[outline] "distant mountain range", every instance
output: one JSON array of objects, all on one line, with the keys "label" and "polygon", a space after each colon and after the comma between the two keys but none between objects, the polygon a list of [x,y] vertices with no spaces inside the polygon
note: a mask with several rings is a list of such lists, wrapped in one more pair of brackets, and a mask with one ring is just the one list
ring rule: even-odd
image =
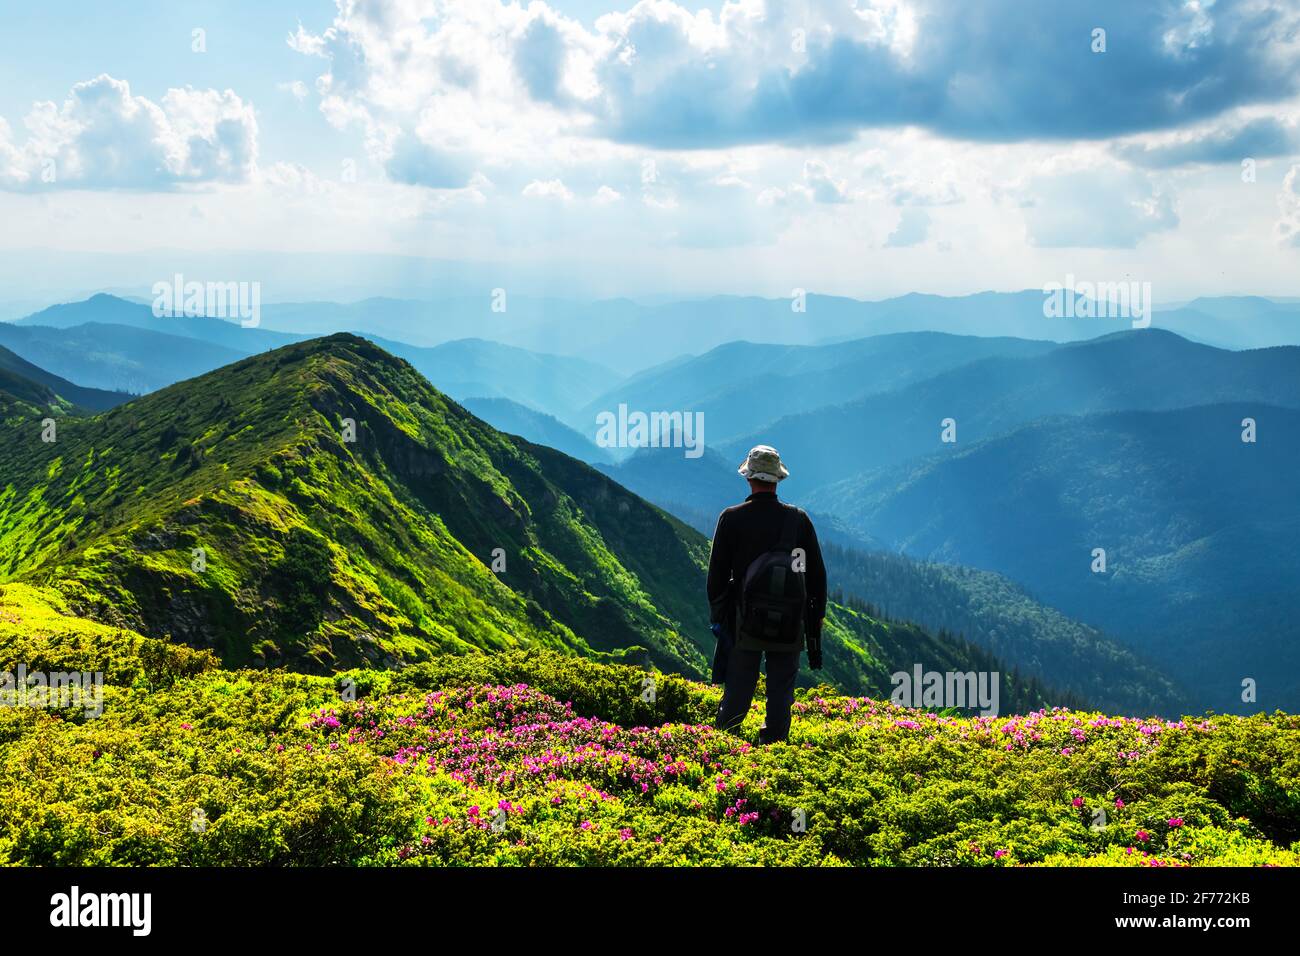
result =
[{"label": "distant mountain range", "polygon": [[[1300,346],[1233,352],[1193,343],[1167,332],[1152,329],[1119,333],[1085,342],[1068,344],[1031,357],[993,357],[977,360],[893,391],[777,420],[741,438],[720,444],[723,455],[738,460],[750,446],[764,441],[777,447],[791,460],[790,492],[804,496],[857,472],[898,464],[918,456],[956,451],[965,445],[1047,416],[1138,409],[1170,409],[1226,401],[1246,401],[1300,408]],[[946,420],[952,420],[956,442],[944,442]]]},{"label": "distant mountain range", "polygon": [[[101,294],[80,302],[53,306],[13,323],[0,323],[0,344],[37,364],[77,382],[136,393],[149,392],[223,366],[247,356],[306,339],[309,335],[242,327],[234,321],[196,316],[155,317],[150,305]],[[454,340],[435,347],[419,347],[374,336],[373,340],[408,361],[452,397],[501,397],[541,410],[568,415],[615,382],[620,376],[604,367],[586,360],[537,353],[481,339]]]},{"label": "distant mountain range", "polygon": [[[889,334],[927,331],[966,336],[1064,342],[1091,339],[1147,321],[1145,315],[1090,318],[1048,317],[1042,289],[954,296],[911,294],[875,302],[813,294],[777,298],[725,296],[653,303],[616,299],[585,301],[528,297],[488,282],[477,296],[455,293],[425,300],[373,298],[352,302],[263,303],[259,330],[246,330],[225,322],[239,332],[279,333],[278,345],[297,338],[348,331],[426,347],[464,338],[481,338],[542,353],[584,358],[625,375],[734,342],[804,345],[831,344]],[[1151,326],[1226,349],[1300,344],[1300,302],[1252,297],[1203,298],[1150,312]],[[133,325],[152,318],[147,300],[129,302],[117,296],[95,296],[93,314],[65,318],[69,306],[56,306],[21,321],[46,325],[92,321]],[[235,339],[218,343],[253,353],[262,350]],[[144,318],[129,318],[131,311],[102,297],[143,310]]]},{"label": "distant mountain range", "polygon": [[[1300,707],[1300,501],[1295,479],[1300,470],[1300,411],[1251,401],[1154,412],[1131,411],[1081,417],[1046,418],[940,455],[848,478],[808,497],[808,505],[833,511],[855,528],[915,557],[994,570],[1015,580],[1048,603],[1097,626],[1162,663],[1171,675],[1197,690],[1202,701],[1220,710],[1242,710],[1243,679],[1255,680],[1271,706]],[[1245,419],[1257,422],[1257,442],[1241,441]],[[1097,564],[1096,549],[1105,550],[1104,572]]]},{"label": "distant mountain range", "polygon": [[570,422],[587,434],[594,434],[595,415],[622,405],[641,410],[688,410],[705,414],[708,442],[715,445],[748,433],[778,419],[895,390],[986,356],[1038,356],[1056,347],[1055,343],[1002,338],[983,338],[928,332],[890,334],[823,346],[775,345],[739,341],[721,345],[697,357],[681,360],[632,376],[593,400]]}]

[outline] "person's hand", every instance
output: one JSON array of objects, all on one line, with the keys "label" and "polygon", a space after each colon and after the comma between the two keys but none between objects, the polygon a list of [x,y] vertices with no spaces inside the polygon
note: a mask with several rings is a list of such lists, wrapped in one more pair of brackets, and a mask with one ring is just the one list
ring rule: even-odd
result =
[{"label": "person's hand", "polygon": [[807,645],[809,667],[813,670],[821,670],[823,666],[822,649],[821,645],[820,634],[814,637],[810,635]]}]

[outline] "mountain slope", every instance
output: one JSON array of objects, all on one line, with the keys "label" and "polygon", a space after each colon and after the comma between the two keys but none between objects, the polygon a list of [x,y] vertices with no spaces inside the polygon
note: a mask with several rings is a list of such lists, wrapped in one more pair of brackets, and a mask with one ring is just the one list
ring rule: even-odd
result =
[{"label": "mountain slope", "polygon": [[[149,395],[93,418],[65,422],[54,446],[25,431],[6,434],[0,452],[0,576],[53,586],[78,610],[96,619],[217,652],[226,664],[283,665],[318,672],[356,665],[391,666],[433,656],[526,646],[641,660],[688,674],[701,674],[712,645],[702,595],[706,540],[589,467],[557,452],[500,434],[431,387],[410,365],[351,335],[339,335],[287,346]],[[836,606],[827,625],[827,677],[848,688],[889,688],[888,673],[916,662],[946,670],[1005,669],[977,649]],[[1044,689],[1010,675],[1004,700],[1043,703]],[[355,422],[355,443],[345,440],[348,419]],[[490,571],[497,548],[506,568]]]},{"label": "mountain slope", "polygon": [[[1037,358],[985,358],[896,391],[780,420],[742,439],[721,445],[724,455],[738,458],[759,441],[779,447],[791,470],[790,487],[802,495],[853,474],[934,453],[952,454],[971,443],[1050,415],[1148,409],[1169,409],[1221,402],[1249,401],[1300,409],[1300,348],[1287,346],[1236,353],[1193,343],[1167,332],[1149,328],[1062,346]],[[941,442],[942,422],[950,418],[956,422],[956,443]]]},{"label": "mountain slope", "polygon": [[[1300,471],[1300,411],[1251,403],[1043,420],[949,454],[857,476],[812,496],[810,504],[832,509],[856,528],[916,557],[986,568],[1010,576],[1047,603],[1099,627],[1162,663],[1209,707],[1242,710],[1242,680],[1259,680],[1261,704],[1292,708],[1300,704],[1300,566],[1294,558],[1300,523],[1295,477]],[[1247,417],[1257,420],[1257,443],[1243,443],[1241,422]],[[1092,571],[1094,548],[1106,549],[1106,572]]]},{"label": "mountain slope", "polygon": [[1024,673],[1115,712],[1172,715],[1184,714],[1191,705],[1192,695],[1167,676],[1165,667],[1104,633],[1034,599],[1025,589],[1000,574],[959,565],[920,562],[894,552],[860,550],[830,542],[823,549],[829,575],[844,592],[868,602],[871,615],[910,620],[936,634],[957,634],[1003,660],[1015,661]]},{"label": "mountain slope", "polygon": [[610,453],[554,417],[504,398],[475,397],[460,399],[462,405],[495,428],[508,434],[518,435],[533,443],[548,446],[576,459],[590,463],[606,462],[610,460]]},{"label": "mountain slope", "polygon": [[0,418],[12,424],[15,429],[25,427],[32,430],[39,430],[42,426],[38,423],[49,415],[68,414],[75,410],[73,406],[46,386],[33,381],[0,366]]},{"label": "mountain slope", "polygon": [[129,399],[130,394],[83,387],[44,370],[4,347],[0,347],[0,370],[45,386],[62,398],[75,405],[91,411],[98,411],[113,407]]},{"label": "mountain slope", "polygon": [[149,392],[238,360],[249,353],[194,339],[125,325],[91,323],[65,328],[0,323],[0,343],[24,359],[56,375],[98,389],[135,393]]}]

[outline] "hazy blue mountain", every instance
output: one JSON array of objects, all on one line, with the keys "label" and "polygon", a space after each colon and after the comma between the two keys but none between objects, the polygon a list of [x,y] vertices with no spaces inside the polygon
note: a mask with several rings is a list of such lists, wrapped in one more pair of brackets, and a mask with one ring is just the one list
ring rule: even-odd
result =
[{"label": "hazy blue mountain", "polygon": [[[582,357],[626,374],[736,341],[799,345],[835,343],[892,333],[927,331],[983,337],[1004,337],[1063,342],[1087,339],[1131,328],[1131,318],[1048,318],[1041,288],[1008,293],[988,292],[953,297],[913,294],[875,302],[812,294],[801,299],[728,296],[648,303],[621,299],[588,301],[525,296],[486,282],[480,294],[431,295],[429,299],[369,298],[354,302],[263,303],[260,328],[243,330],[235,322],[216,319],[155,319],[147,304],[98,294],[85,302],[56,306],[21,320],[40,325],[74,325],[92,321],[134,325],[203,338],[253,354],[301,338],[347,330],[427,347],[463,338],[483,338],[539,352]],[[1198,340],[1233,348],[1300,343],[1300,304],[1253,297],[1205,298],[1153,313],[1153,325]],[[171,328],[159,328],[155,322],[174,323]]]},{"label": "hazy blue mountain", "polygon": [[[1164,409],[1238,400],[1300,408],[1300,348],[1286,347],[1233,352],[1193,343],[1167,332],[1150,328],[1062,346],[1035,358],[985,358],[891,392],[782,419],[739,439],[722,443],[720,451],[738,460],[753,444],[764,442],[779,448],[791,468],[790,489],[799,496],[868,469],[896,464],[922,454],[955,454],[967,445],[1045,416],[1131,409]],[[956,421],[956,444],[941,441],[944,419]]]},{"label": "hazy blue mountain", "polygon": [[112,324],[90,323],[68,328],[55,328],[22,324],[0,323],[0,343],[25,359],[55,374],[89,387],[140,394],[201,374],[244,357],[244,353],[218,345],[178,335],[169,335],[142,328]]},{"label": "hazy blue mountain", "polygon": [[730,463],[715,450],[706,446],[701,458],[687,458],[679,448],[641,448],[617,463],[597,465],[598,469],[622,485],[710,534],[721,510],[742,500],[749,491],[745,483],[736,472],[737,463]]},{"label": "hazy blue mountain", "polygon": [[[273,331],[258,327],[243,328],[237,321],[197,316],[156,317],[150,304],[100,293],[83,301],[54,305],[17,321],[16,325],[69,328],[89,323],[99,323],[133,327],[173,336],[182,336],[214,344],[244,355],[254,354],[302,340],[305,336]],[[223,361],[210,366],[206,371],[219,366]]]},{"label": "hazy blue mountain", "polygon": [[[1300,706],[1300,498],[1295,489],[1300,466],[1300,411],[1256,401],[1155,412],[1138,411],[1040,420],[993,439],[957,447],[948,453],[852,477],[809,496],[809,505],[832,511],[855,527],[914,557],[998,571],[1023,584],[1036,597],[1111,634],[1158,661],[1196,695],[1197,706],[1242,710],[1241,681],[1259,680],[1260,703],[1267,708]],[[1242,442],[1242,420],[1256,420],[1258,442]],[[1093,573],[1094,550],[1105,549],[1106,573]]]},{"label": "hazy blue mountain", "polygon": [[[347,329],[368,337],[377,336],[426,347],[468,338],[486,339],[542,353],[584,357],[628,373],[660,360],[658,342],[627,351],[627,347],[646,327],[647,308],[625,300],[583,302],[515,295],[505,288],[505,299],[494,296],[494,287],[486,284],[481,295],[458,295],[426,300],[371,298],[347,304],[322,302],[273,304],[263,307],[263,327],[298,334],[321,335]],[[665,359],[682,348],[663,355]]]},{"label": "hazy blue mountain", "polygon": [[478,333],[471,323],[447,323],[445,310],[433,301],[384,297],[369,297],[356,302],[345,303],[326,301],[268,304],[263,307],[263,326],[269,329],[301,335],[317,336],[348,329],[367,337],[378,336],[424,346],[435,345],[448,340],[473,336]]},{"label": "hazy blue mountain", "polygon": [[1190,338],[1227,348],[1260,348],[1279,345],[1300,345],[1300,307],[1293,303],[1281,303],[1253,296],[1197,299],[1178,309],[1165,312],[1157,311],[1153,321],[1154,326],[1171,329]]},{"label": "hazy blue mountain", "polygon": [[556,416],[568,414],[617,381],[620,376],[606,367],[577,358],[540,353],[481,339],[461,339],[430,348],[417,347],[371,335],[370,339],[391,353],[405,359],[441,390],[457,399],[472,397],[495,397],[504,398]]},{"label": "hazy blue mountain", "polygon": [[610,454],[554,417],[504,398],[473,397],[457,399],[462,406],[499,431],[521,437],[534,444],[547,446],[579,460],[592,464],[610,461]]},{"label": "hazy blue mountain", "polygon": [[370,300],[331,309],[318,304],[266,306],[263,310],[265,328],[315,334],[346,328],[424,345],[466,337],[486,338],[536,351],[584,357],[629,375],[688,353],[697,354],[736,340],[811,345],[832,339],[861,338],[883,333],[931,330],[982,336],[1006,336],[1064,341],[1127,327],[1126,320],[1049,320],[1043,317],[1043,293],[987,294],[954,299],[909,296],[876,303],[834,296],[806,295],[798,312],[792,299],[731,296],[648,304],[622,299],[583,301],[507,296],[504,311],[493,311],[492,289],[485,288],[482,295],[446,298],[424,303]]},{"label": "hazy blue mountain", "polygon": [[928,332],[898,333],[822,346],[778,345],[735,342],[721,345],[698,357],[669,363],[653,372],[640,374],[600,395],[570,421],[582,431],[594,434],[596,414],[625,404],[640,411],[685,410],[704,413],[706,440],[715,443],[742,435],[787,416],[896,389],[966,363],[992,355],[1023,356],[1040,355],[1056,347],[1056,343],[1003,338],[982,338]]},{"label": "hazy blue mountain", "polygon": [[[126,393],[79,386],[68,380],[38,367],[7,348],[0,347],[0,369],[20,378],[43,386],[58,396],[87,411],[103,411],[129,400],[132,396]],[[13,379],[9,379],[11,385],[16,384]],[[5,389],[14,392],[13,388]]]},{"label": "hazy blue mountain", "polygon": [[1186,303],[1184,307],[1202,313],[1225,319],[1245,320],[1282,312],[1292,312],[1296,307],[1295,302],[1287,302],[1259,296],[1220,296],[1218,297],[1199,297]]},{"label": "hazy blue mountain", "polygon": [[[34,362],[80,382],[144,393],[217,368],[237,359],[308,338],[308,334],[242,327],[232,321],[201,317],[156,318],[149,304],[100,293],[80,302],[52,306],[12,324],[0,324],[0,342]],[[618,374],[598,364],[573,357],[543,354],[480,339],[464,339],[425,349],[373,335],[373,339],[410,362],[454,397],[502,397],[557,414],[569,413],[618,380]],[[323,334],[350,330],[329,328],[331,317],[347,318],[345,309],[314,305],[325,317],[318,321]],[[369,300],[372,305],[386,304],[392,300]]]},{"label": "hazy blue mountain", "polygon": [[959,635],[1023,670],[1100,706],[1126,713],[1181,715],[1190,707],[1192,696],[1169,678],[1165,668],[1102,632],[1034,599],[1024,588],[1000,574],[963,566],[919,561],[894,552],[856,550],[829,540],[822,546],[829,576],[839,590],[867,601],[886,618],[913,620],[935,632]]}]

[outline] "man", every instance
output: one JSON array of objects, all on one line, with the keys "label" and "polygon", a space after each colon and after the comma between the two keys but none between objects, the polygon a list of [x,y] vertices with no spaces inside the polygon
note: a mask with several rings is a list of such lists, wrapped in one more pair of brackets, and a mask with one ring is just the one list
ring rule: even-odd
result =
[{"label": "man", "polygon": [[822,668],[821,633],[827,598],[826,573],[813,524],[804,512],[777,500],[776,486],[790,474],[773,447],[760,445],[753,448],[737,471],[748,481],[751,493],[744,502],[721,512],[713,540],[707,583],[711,620],[718,642],[713,681],[725,683],[715,726],[732,730],[745,720],[756,689],[761,659],[767,654],[766,725],[759,731],[760,744],[787,739],[800,655],[806,644],[811,669]]}]

